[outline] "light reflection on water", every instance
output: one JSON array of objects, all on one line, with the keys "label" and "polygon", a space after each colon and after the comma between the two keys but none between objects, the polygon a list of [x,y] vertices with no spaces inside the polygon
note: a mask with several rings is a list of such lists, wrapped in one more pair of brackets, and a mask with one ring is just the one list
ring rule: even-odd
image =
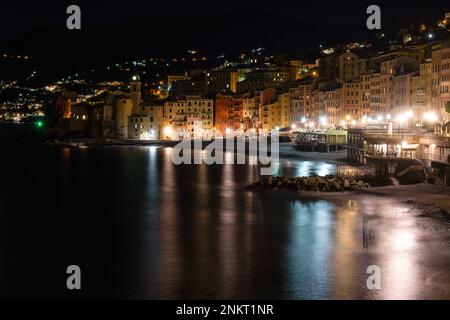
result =
[{"label": "light reflection on water", "polygon": [[[101,147],[82,150],[46,149],[40,154],[31,154],[32,150],[25,150],[20,159],[35,159],[25,177],[30,181],[46,181],[46,188],[24,190],[30,201],[15,202],[12,207],[7,200],[18,182],[25,179],[12,161],[8,161],[14,176],[6,175],[0,190],[0,202],[4,213],[16,213],[33,220],[34,231],[63,243],[68,256],[55,255],[60,249],[54,240],[42,244],[39,237],[33,237],[34,241],[19,247],[25,258],[36,252],[48,258],[33,260],[37,270],[66,266],[67,261],[73,261],[73,256],[91,271],[85,287],[86,297],[155,298],[236,298],[329,299],[370,298],[393,299],[416,298],[450,298],[450,243],[447,222],[419,216],[409,205],[392,199],[364,195],[338,196],[332,201],[303,199],[294,192],[248,191],[245,186],[260,179],[258,165],[172,165],[169,148],[151,148]],[[290,160],[279,163],[277,174],[291,175],[330,174],[334,169],[333,165],[319,162]],[[39,288],[52,281],[51,275],[21,272],[20,256],[7,256],[15,268],[7,273],[0,267],[0,278],[14,279],[10,272],[17,272],[26,286],[17,290],[17,296],[27,291],[29,286]],[[366,288],[366,268],[371,265],[379,265],[382,271],[382,290],[371,291]],[[49,209],[43,221],[29,215],[31,203]],[[17,238],[28,239],[30,231],[19,224],[7,226]],[[50,296],[61,296],[56,285],[48,290]],[[58,195],[58,201],[49,198],[48,194]]]},{"label": "light reflection on water", "polygon": [[[181,232],[194,236],[185,238],[172,259],[182,259],[177,268],[184,270],[183,275],[172,274],[162,278],[162,287],[178,287],[170,293],[171,297],[267,298],[312,299],[335,298],[377,298],[394,299],[426,297],[427,293],[421,292],[421,266],[415,258],[426,250],[426,246],[417,244],[417,233],[422,232],[416,225],[420,219],[411,216],[409,207],[391,199],[363,196],[356,196],[344,201],[289,201],[290,195],[265,193],[259,194],[243,190],[241,186],[259,179],[259,167],[255,165],[237,167],[232,165],[214,166],[201,165],[192,167],[174,167],[176,171],[193,171],[194,180],[189,181],[189,192],[196,195],[195,202],[189,202],[190,208],[182,207],[173,215],[166,215],[163,209],[160,213],[161,218],[172,231],[174,239],[180,237],[180,227],[190,230]],[[330,174],[335,166],[325,163],[306,161],[302,162],[290,161],[286,166],[284,161],[277,168],[279,174],[290,175]],[[382,268],[382,290],[372,291],[366,289],[367,267],[374,263]],[[176,230],[170,227],[181,216],[185,217]],[[162,242],[161,252],[172,246],[168,242]],[[146,294],[153,297],[154,291],[150,286]],[[184,182],[176,190],[187,190]],[[190,281],[188,288],[184,278],[189,274]],[[171,198],[170,203],[178,203],[181,199]],[[163,270],[172,268],[166,264],[159,267]],[[172,178],[173,172],[162,172]],[[156,297],[165,298],[169,296],[163,294]]]}]

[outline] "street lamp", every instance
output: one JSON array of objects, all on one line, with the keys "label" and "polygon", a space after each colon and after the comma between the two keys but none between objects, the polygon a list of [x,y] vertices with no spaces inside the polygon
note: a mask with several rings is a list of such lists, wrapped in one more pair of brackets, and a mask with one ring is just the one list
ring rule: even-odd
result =
[{"label": "street lamp", "polygon": [[423,114],[422,119],[427,122],[433,123],[438,121],[439,119],[438,115],[434,112],[432,111],[428,111]]},{"label": "street lamp", "polygon": [[173,128],[171,126],[167,126],[165,127],[164,128],[164,133],[166,137],[170,137],[171,140],[172,138]]}]

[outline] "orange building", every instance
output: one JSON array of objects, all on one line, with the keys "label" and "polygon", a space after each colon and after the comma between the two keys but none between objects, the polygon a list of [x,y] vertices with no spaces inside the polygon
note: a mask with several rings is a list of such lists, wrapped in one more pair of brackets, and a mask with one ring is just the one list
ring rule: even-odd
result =
[{"label": "orange building", "polygon": [[224,136],[228,128],[234,131],[241,129],[243,129],[243,99],[239,97],[233,97],[232,95],[222,94],[220,93],[216,95],[215,106],[215,126],[216,130],[219,130]]}]

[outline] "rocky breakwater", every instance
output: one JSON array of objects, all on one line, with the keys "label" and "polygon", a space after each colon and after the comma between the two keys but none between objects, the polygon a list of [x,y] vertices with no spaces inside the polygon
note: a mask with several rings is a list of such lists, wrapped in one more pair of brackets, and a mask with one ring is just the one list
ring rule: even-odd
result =
[{"label": "rocky breakwater", "polygon": [[303,191],[338,192],[351,191],[355,191],[371,187],[370,184],[361,178],[349,178],[332,175],[324,176],[313,175],[308,177],[280,177],[274,176],[257,182],[248,186],[251,189],[289,189]]}]

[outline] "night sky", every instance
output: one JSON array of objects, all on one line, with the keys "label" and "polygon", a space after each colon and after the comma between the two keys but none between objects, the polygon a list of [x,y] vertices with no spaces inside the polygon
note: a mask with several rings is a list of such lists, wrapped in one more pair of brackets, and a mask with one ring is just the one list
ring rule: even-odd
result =
[{"label": "night sky", "polygon": [[208,16],[222,13],[241,8],[263,8],[271,12],[287,16],[293,16],[302,21],[311,22],[338,23],[342,22],[355,24],[364,23],[366,18],[365,9],[369,4],[379,4],[382,10],[382,21],[386,27],[395,27],[406,24],[419,17],[434,19],[441,17],[444,11],[450,11],[450,5],[448,0],[434,0],[417,2],[404,0],[386,1],[346,0],[339,1],[261,0],[193,0],[189,1],[183,0],[154,1],[134,0],[121,1],[117,0],[84,1],[51,1],[45,0],[29,2],[17,1],[0,1],[0,40],[11,39],[21,33],[54,26],[64,26],[67,16],[65,12],[66,7],[71,4],[78,4],[82,10],[82,22],[85,27],[95,23],[112,23],[134,19],[144,16],[170,17],[185,16]]}]

